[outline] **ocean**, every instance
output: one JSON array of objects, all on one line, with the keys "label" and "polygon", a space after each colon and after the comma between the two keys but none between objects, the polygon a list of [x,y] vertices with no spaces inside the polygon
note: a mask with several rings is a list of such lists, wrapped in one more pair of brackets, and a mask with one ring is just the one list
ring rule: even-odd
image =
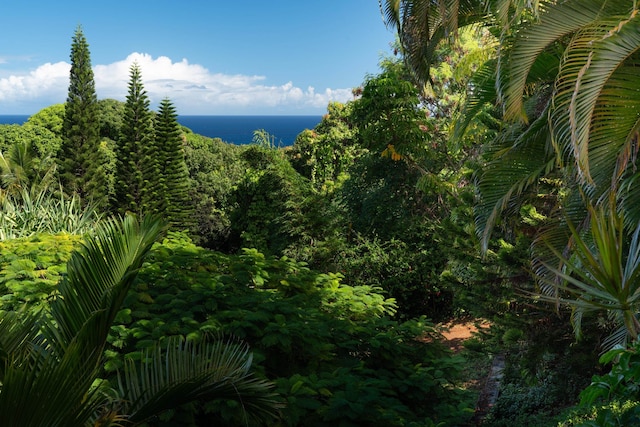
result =
[{"label": "ocean", "polygon": [[[189,128],[195,133],[213,138],[219,138],[226,142],[240,145],[252,143],[253,131],[263,129],[275,138],[276,145],[288,146],[292,144],[299,133],[306,129],[313,129],[321,120],[323,116],[307,115],[289,115],[285,116],[269,115],[231,116],[184,115],[178,117],[179,124]],[[30,117],[27,115],[0,115],[0,124],[22,124]]]},{"label": "ocean", "polygon": [[297,135],[306,129],[312,129],[321,122],[322,116],[299,116],[295,115],[283,116],[256,115],[254,116],[179,116],[178,120],[180,124],[189,128],[195,133],[210,137],[217,137],[226,142],[240,145],[252,143],[254,130],[264,130],[274,137],[276,145],[291,146]]}]

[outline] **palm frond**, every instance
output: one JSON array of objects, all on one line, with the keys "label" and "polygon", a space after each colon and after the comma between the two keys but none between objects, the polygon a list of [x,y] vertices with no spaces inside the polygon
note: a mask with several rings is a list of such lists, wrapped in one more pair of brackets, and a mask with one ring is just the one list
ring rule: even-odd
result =
[{"label": "palm frond", "polygon": [[60,297],[51,303],[51,313],[56,325],[55,329],[48,328],[52,344],[56,344],[61,352],[74,341],[82,342],[87,349],[102,348],[112,323],[142,263],[144,257],[163,230],[163,222],[156,218],[146,217],[140,222],[134,216],[126,216],[123,221],[113,219],[102,222],[95,233],[87,239],[80,250],[74,253],[68,263],[67,275],[59,286]]},{"label": "palm frond", "polygon": [[608,334],[603,341],[601,347],[603,353],[616,347],[621,346],[625,349],[629,341],[629,335],[627,330],[622,321],[619,320],[614,323],[616,325],[611,333]]},{"label": "palm frond", "polygon": [[557,276],[546,267],[551,265],[557,268],[562,268],[562,263],[556,256],[556,252],[569,256],[571,241],[571,229],[568,224],[574,224],[578,230],[584,230],[588,225],[589,214],[585,202],[585,196],[579,185],[573,181],[571,174],[566,173],[564,179],[564,186],[573,190],[562,196],[559,208],[554,210],[549,220],[538,232],[532,244],[532,271],[538,279],[539,291],[545,295],[558,297]]},{"label": "palm frond", "polygon": [[516,195],[520,195],[543,175],[555,167],[555,156],[551,150],[547,122],[544,118],[539,118],[521,133],[519,128],[513,131],[514,135],[513,143],[507,143],[510,147],[503,151],[497,152],[492,156],[495,160],[486,165],[477,178],[477,186],[479,198],[475,208],[477,233],[480,238],[483,251],[487,250],[492,230],[500,216]]},{"label": "palm frond", "polygon": [[0,312],[0,384],[4,383],[4,374],[6,367],[10,364],[9,360],[16,355],[22,355],[19,357],[24,357],[32,350],[31,343],[40,332],[36,326],[39,319],[39,314],[26,315],[20,316],[15,312]]},{"label": "palm frond", "polygon": [[5,361],[3,382],[0,391],[0,410],[3,424],[18,427],[45,427],[49,426],[86,427],[86,419],[81,415],[92,412],[102,403],[93,395],[87,393],[95,376],[95,365],[81,356],[82,352],[77,348],[70,347],[70,351],[60,359],[53,357],[47,352],[32,346],[28,353],[13,354]]},{"label": "palm frond", "polygon": [[495,68],[497,64],[497,60],[490,60],[483,64],[473,75],[469,84],[469,88],[465,102],[462,110],[455,120],[452,137],[453,142],[460,141],[471,123],[487,105],[495,105],[497,96],[495,88],[496,78],[496,72]]},{"label": "palm frond", "polygon": [[628,228],[632,228],[636,224],[640,223],[640,197],[640,185],[638,185],[638,179],[640,179],[640,172],[635,172],[629,177],[622,180],[617,196],[620,202],[621,206],[625,213],[626,224]]},{"label": "palm frond", "polygon": [[540,4],[540,0],[488,0],[486,3],[487,12],[496,17],[499,24],[503,29],[508,29],[522,14],[526,10],[531,11],[533,15],[537,14]]},{"label": "palm frond", "polygon": [[390,28],[399,28],[401,24],[401,0],[379,0],[379,4],[383,18],[384,23]]},{"label": "palm frond", "polygon": [[[630,19],[615,17],[600,20],[584,28],[575,35],[567,48],[564,60],[558,76],[554,104],[550,116],[554,135],[559,151],[571,153],[580,175],[585,181],[593,183],[589,166],[591,151],[602,152],[613,155],[613,159],[598,166],[615,167],[617,163],[616,157],[624,161],[625,156],[620,157],[620,150],[629,144],[630,128],[621,126],[620,120],[631,117],[631,130],[636,124],[638,107],[633,95],[638,83],[637,73],[625,72],[625,67],[621,67],[627,59],[635,54],[640,46],[640,37],[637,32],[640,25],[640,15]],[[606,185],[612,185],[620,176],[614,176],[613,171],[602,171],[608,181]],[[614,113],[623,114],[613,117]]]},{"label": "palm frond", "polygon": [[396,29],[402,48],[405,61],[419,83],[424,84],[430,80],[430,70],[438,44],[447,39],[455,36],[458,28],[480,22],[485,15],[482,6],[482,2],[477,0],[385,0],[381,6],[385,22],[388,26]]},{"label": "palm frond", "polygon": [[276,416],[279,404],[269,382],[252,377],[250,370],[252,358],[247,346],[231,340],[219,339],[211,343],[206,340],[198,344],[183,340],[179,336],[167,339],[165,348],[159,345],[147,353],[137,368],[135,361],[128,359],[125,365],[124,375],[119,375],[120,391],[129,404],[127,408],[129,422],[141,422],[165,410],[177,407],[187,402],[219,399],[236,400],[240,403],[244,414],[258,418],[272,418]]},{"label": "palm frond", "polygon": [[508,60],[509,65],[508,80],[503,83],[505,88],[505,118],[508,120],[527,119],[523,114],[523,95],[525,94],[526,84],[530,71],[537,57],[552,44],[592,23],[602,16],[607,16],[621,10],[629,9],[629,4],[621,0],[604,2],[597,0],[570,0],[564,2],[540,4],[540,11],[539,21],[519,32]]}]

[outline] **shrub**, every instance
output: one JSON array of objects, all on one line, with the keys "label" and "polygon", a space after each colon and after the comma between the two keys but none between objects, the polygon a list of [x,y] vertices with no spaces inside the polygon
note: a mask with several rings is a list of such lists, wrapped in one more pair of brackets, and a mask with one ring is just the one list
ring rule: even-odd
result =
[{"label": "shrub", "polygon": [[[344,284],[340,275],[318,273],[291,259],[266,256],[255,250],[245,250],[239,255],[225,255],[195,246],[183,235],[170,233],[169,237],[151,251],[111,330],[106,356],[105,377],[111,379],[126,357],[138,359],[157,342],[179,335],[197,343],[206,334],[219,332],[233,335],[248,343],[254,354],[254,366],[258,374],[274,381],[278,392],[287,403],[281,422],[281,426],[421,426],[434,424],[461,425],[472,416],[470,397],[456,382],[463,363],[461,358],[452,356],[438,341],[439,336],[431,323],[424,318],[403,322],[389,320],[396,307],[395,302],[385,297],[379,288],[365,285],[351,286]],[[173,425],[239,425],[238,413],[231,402],[214,403],[204,401],[202,406],[183,408],[166,421]]]},{"label": "shrub", "polygon": [[77,245],[80,240],[80,236],[62,233],[54,235],[44,234],[39,234],[24,238],[0,242],[0,311],[17,311],[21,310],[32,311],[46,307],[48,299],[55,293],[57,283],[66,271],[66,263],[69,259],[72,251]]}]

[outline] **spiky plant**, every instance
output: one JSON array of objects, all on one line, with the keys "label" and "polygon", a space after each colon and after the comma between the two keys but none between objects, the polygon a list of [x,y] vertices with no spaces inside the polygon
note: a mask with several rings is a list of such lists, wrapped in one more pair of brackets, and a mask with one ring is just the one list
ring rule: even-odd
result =
[{"label": "spiky plant", "polygon": [[589,233],[580,232],[570,221],[570,251],[562,253],[549,243],[549,248],[556,258],[554,263],[545,263],[546,268],[555,274],[556,280],[550,280],[546,275],[539,277],[543,287],[542,297],[552,302],[566,304],[572,308],[572,321],[576,335],[580,336],[583,315],[594,312],[604,312],[616,327],[603,343],[603,349],[610,349],[616,345],[624,345],[638,340],[640,325],[637,316],[640,311],[640,223],[630,236],[626,234],[623,215],[613,203],[596,207],[589,206]]}]

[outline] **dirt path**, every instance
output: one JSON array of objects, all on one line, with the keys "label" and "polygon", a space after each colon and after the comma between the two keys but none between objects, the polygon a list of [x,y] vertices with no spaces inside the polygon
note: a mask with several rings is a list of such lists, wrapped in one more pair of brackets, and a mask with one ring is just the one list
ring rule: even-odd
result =
[{"label": "dirt path", "polygon": [[494,359],[489,373],[482,389],[476,405],[474,417],[474,421],[479,427],[489,411],[496,402],[499,394],[499,391],[505,365],[505,359],[503,355],[496,355]]},{"label": "dirt path", "polygon": [[445,339],[445,344],[452,350],[457,353],[462,349],[464,341],[468,340],[470,338],[481,329],[488,328],[490,327],[490,322],[474,319],[472,320],[456,320],[440,325],[439,329]]},{"label": "dirt path", "polygon": [[[476,426],[481,425],[484,418],[495,403],[498,397],[500,385],[502,378],[505,362],[503,355],[496,355],[493,360],[487,376],[481,384],[479,384],[480,392],[475,410],[474,421]],[[473,319],[471,320],[457,320],[441,325],[439,329],[443,336],[445,344],[456,354],[462,350],[465,341],[473,337],[479,330],[491,327],[489,322]]]}]

